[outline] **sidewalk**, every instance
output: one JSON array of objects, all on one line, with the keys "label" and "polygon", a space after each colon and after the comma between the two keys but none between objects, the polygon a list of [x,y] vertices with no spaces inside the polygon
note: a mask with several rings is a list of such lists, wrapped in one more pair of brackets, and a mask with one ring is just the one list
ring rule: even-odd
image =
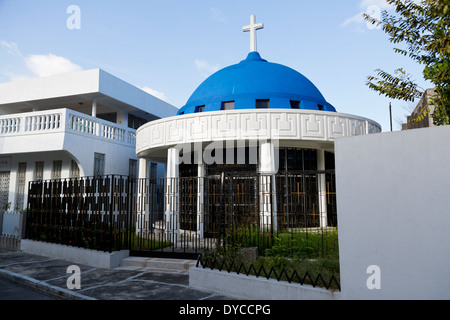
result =
[{"label": "sidewalk", "polygon": [[[189,287],[189,279],[188,266],[195,264],[193,260],[156,259],[132,257],[125,259],[123,265],[114,269],[105,269],[84,265],[78,265],[73,262],[45,257],[18,251],[0,251],[0,277],[2,277],[33,288],[44,293],[66,300],[228,300],[232,298],[212,293],[194,289]],[[73,280],[74,273],[66,271],[70,265],[77,265],[80,269],[80,289],[69,289],[67,284],[69,276]],[[69,280],[69,284],[76,283]]]}]

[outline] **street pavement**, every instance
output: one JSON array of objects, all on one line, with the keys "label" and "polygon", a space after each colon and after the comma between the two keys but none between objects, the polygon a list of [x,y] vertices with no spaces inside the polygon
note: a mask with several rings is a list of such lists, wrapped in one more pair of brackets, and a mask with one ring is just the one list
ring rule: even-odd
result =
[{"label": "street pavement", "polygon": [[3,278],[0,278],[0,300],[55,300],[55,298],[47,295],[43,293],[38,292],[33,289],[24,286],[10,280],[7,280]]},{"label": "street pavement", "polygon": [[[20,285],[17,292],[12,295],[12,288],[7,286],[6,282],[0,282],[0,300],[11,300],[48,299],[48,296],[65,300],[198,300],[232,300],[232,298],[215,293],[202,291],[189,287],[189,274],[187,268],[179,268],[149,267],[135,259],[138,263],[126,266],[121,266],[114,269],[106,269],[83,265],[61,259],[57,259],[16,251],[0,251],[0,279],[11,281]],[[32,289],[34,293],[42,293],[41,297],[20,291],[23,287]],[[186,264],[186,260],[178,262]]]}]

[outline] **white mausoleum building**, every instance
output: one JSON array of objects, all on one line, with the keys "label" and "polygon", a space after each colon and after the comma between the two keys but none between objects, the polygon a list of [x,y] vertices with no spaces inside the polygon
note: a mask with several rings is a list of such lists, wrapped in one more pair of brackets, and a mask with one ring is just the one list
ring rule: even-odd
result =
[{"label": "white mausoleum building", "polygon": [[[213,208],[206,205],[214,190],[205,182],[215,178],[220,179],[220,173],[231,172],[235,181],[240,180],[243,185],[249,183],[243,181],[246,174],[254,175],[253,183],[246,194],[253,192],[252,200],[256,195],[258,211],[252,214],[265,224],[273,226],[282,223],[281,218],[289,210],[293,192],[297,192],[299,207],[306,196],[313,196],[315,200],[307,209],[314,222],[311,226],[328,226],[331,220],[327,215],[326,195],[330,193],[325,182],[325,175],[315,176],[315,188],[305,189],[305,181],[311,177],[308,172],[319,172],[334,168],[334,142],[336,138],[381,132],[381,126],[372,120],[353,115],[340,113],[329,103],[311,81],[300,73],[286,66],[263,60],[256,49],[256,30],[263,28],[262,23],[257,24],[253,15],[250,24],[242,29],[250,32],[250,51],[247,58],[236,64],[222,69],[207,78],[195,91],[176,115],[147,123],[137,130],[136,152],[140,160],[140,178],[148,177],[148,162],[165,162],[167,179],[165,211],[166,231],[177,234],[186,227],[181,218],[189,206],[190,214],[195,216],[192,220],[196,225],[196,232],[201,237],[209,231],[205,221]],[[239,189],[231,189],[233,194],[232,205],[236,207],[245,203],[239,201]],[[178,181],[185,178],[198,178],[188,190]],[[288,197],[281,196],[280,192],[288,192],[287,184],[292,184]],[[147,213],[146,223],[152,224],[151,218]],[[186,192],[193,194],[188,200]]]},{"label": "white mausoleum building", "polygon": [[[4,210],[9,202],[11,209],[24,209],[29,181],[74,178],[86,176],[97,176],[114,174],[136,176],[138,169],[138,161],[135,150],[136,129],[141,125],[150,121],[175,115],[178,109],[159,99],[100,69],[95,69],[72,73],[0,84],[0,210]],[[156,171],[156,165],[149,164]]]}]

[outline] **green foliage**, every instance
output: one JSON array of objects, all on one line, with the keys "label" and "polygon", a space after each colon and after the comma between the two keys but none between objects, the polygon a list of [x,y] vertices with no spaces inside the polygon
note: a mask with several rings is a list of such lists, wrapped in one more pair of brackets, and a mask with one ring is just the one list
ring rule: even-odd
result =
[{"label": "green foliage", "polygon": [[5,203],[2,207],[1,210],[5,211],[9,211],[11,207],[11,202],[7,202],[9,203]]},{"label": "green foliage", "polygon": [[333,258],[338,259],[337,231],[332,229],[333,230],[307,231],[285,231],[280,233],[274,237],[273,245],[265,250],[265,256],[274,262],[274,263],[282,265],[286,259],[302,259]]},{"label": "green foliage", "polygon": [[406,73],[402,68],[399,68],[394,71],[394,76],[380,69],[376,69],[378,77],[374,76],[368,76],[366,84],[373,90],[394,99],[398,99],[408,101],[414,101],[415,98],[419,98],[422,94],[417,85],[411,78],[412,76]]},{"label": "green foliage", "polygon": [[132,233],[130,239],[123,239],[123,246],[127,246],[129,241],[131,242],[130,249],[141,250],[157,250],[163,248],[168,247],[173,245],[173,243],[169,241],[160,241],[158,236],[154,235],[136,235],[136,233]]},{"label": "green foliage", "polygon": [[[325,279],[331,279],[332,275],[339,278],[338,234],[336,228],[324,229],[296,229],[282,230],[273,234],[266,230],[262,230],[255,226],[233,226],[226,230],[225,245],[205,252],[202,257],[202,261],[217,261],[216,267],[226,264],[230,266],[234,264],[238,268],[242,263],[248,271],[252,264],[256,271],[263,267],[267,272],[273,267],[279,275],[284,269],[287,275],[295,271],[302,276],[307,273],[315,280],[320,273]],[[260,253],[259,259],[249,261],[243,253],[243,248],[258,246]]]},{"label": "green foliage", "polygon": [[[433,120],[436,125],[445,125],[450,124],[450,65],[449,61],[450,51],[450,0],[423,0],[419,3],[409,0],[387,0],[387,2],[395,7],[396,14],[391,15],[384,10],[380,21],[365,14],[365,19],[373,24],[381,25],[383,31],[390,36],[389,41],[395,44],[404,44],[403,48],[395,47],[394,52],[407,56],[417,63],[424,65],[423,76],[435,85],[436,94],[429,102],[436,107],[433,116]],[[368,76],[366,84],[372,89],[390,98],[411,101],[423,94],[411,76],[401,68],[397,68],[392,75],[377,68],[377,76]],[[419,117],[426,115],[429,110],[423,109]]]},{"label": "green foliage", "polygon": [[[312,284],[320,274],[327,282],[334,276],[338,282],[340,277],[339,260],[337,249],[323,254],[320,248],[319,242],[325,243],[331,239],[328,245],[337,240],[337,232],[320,231],[320,232],[310,232],[305,231],[297,232],[283,231],[273,238],[273,245],[265,249],[263,254],[255,260],[248,260],[242,250],[246,245],[242,243],[230,243],[225,247],[221,247],[206,252],[202,257],[203,262],[211,262],[207,266],[226,269],[228,265],[232,271],[239,272],[244,272],[241,266],[248,270],[249,274],[256,275],[256,272],[261,272],[262,267],[268,274],[272,268],[281,276],[281,280],[287,281],[287,276],[291,275],[295,272],[302,278],[308,273],[312,279],[306,278],[303,280],[307,284]],[[336,289],[335,284],[331,283],[331,289]],[[318,281],[316,285],[321,286],[324,284]],[[276,274],[272,273],[270,277],[274,278]],[[250,239],[248,232],[245,239]],[[293,278],[292,281],[296,282],[299,279]]]}]

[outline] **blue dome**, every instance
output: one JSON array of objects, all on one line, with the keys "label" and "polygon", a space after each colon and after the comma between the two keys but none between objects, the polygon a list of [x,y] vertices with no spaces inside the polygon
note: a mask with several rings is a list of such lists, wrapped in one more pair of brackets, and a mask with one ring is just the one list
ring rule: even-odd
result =
[{"label": "blue dome", "polygon": [[293,108],[330,111],[336,112],[334,107],[326,101],[315,85],[300,73],[288,67],[278,64],[268,62],[260,57],[259,52],[250,52],[246,59],[237,64],[221,69],[209,77],[197,88],[183,107],[179,109],[178,114],[188,114],[203,111],[215,111],[222,110],[224,102],[234,102],[234,109],[256,109],[258,104],[261,108],[261,104],[271,108],[282,108],[289,109]]}]

